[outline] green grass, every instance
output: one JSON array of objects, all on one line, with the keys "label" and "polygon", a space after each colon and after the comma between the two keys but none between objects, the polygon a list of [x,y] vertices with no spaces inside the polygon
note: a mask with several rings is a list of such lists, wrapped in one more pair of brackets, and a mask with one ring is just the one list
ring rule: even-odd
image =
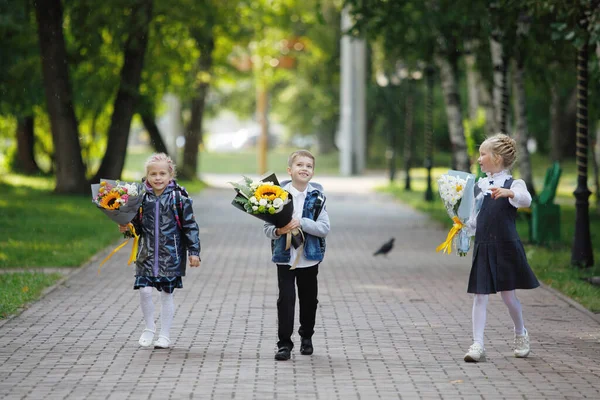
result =
[{"label": "green grass", "polygon": [[58,273],[47,274],[40,272],[24,272],[20,273],[0,273],[0,286],[2,289],[0,292],[0,319],[6,318],[10,315],[15,313],[26,304],[39,298],[43,290],[57,282],[62,276]]},{"label": "green grass", "polygon": [[[586,269],[580,269],[571,265],[571,249],[575,226],[575,207],[572,193],[576,186],[575,167],[570,163],[565,163],[557,194],[556,202],[561,205],[561,238],[560,242],[548,247],[534,245],[528,242],[529,232],[528,224],[524,214],[517,221],[517,229],[524,244],[529,262],[537,277],[547,285],[561,292],[581,304],[592,312],[600,313],[600,287],[592,285],[583,279],[593,276],[600,276],[600,263],[598,259],[598,254],[595,254],[595,265]],[[381,189],[391,193],[402,202],[416,209],[426,213],[445,227],[450,228],[451,224],[448,216],[436,191],[435,179],[448,170],[437,168],[433,170],[434,194],[434,201],[430,203],[424,201],[424,193],[426,186],[424,169],[416,169],[411,173],[412,181],[412,191],[404,190],[404,175],[395,184]],[[594,204],[590,203],[590,229],[592,237],[592,249],[600,248],[600,237],[596,232],[600,232],[600,215]],[[540,167],[534,172],[536,183],[541,187],[546,167]],[[440,243],[446,238],[440,237]]]}]

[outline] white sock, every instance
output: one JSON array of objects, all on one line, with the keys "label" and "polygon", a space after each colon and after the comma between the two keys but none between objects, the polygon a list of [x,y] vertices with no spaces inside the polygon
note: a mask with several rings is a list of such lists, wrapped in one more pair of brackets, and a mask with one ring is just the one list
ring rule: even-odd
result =
[{"label": "white sock", "polygon": [[152,298],[152,287],[143,287],[139,289],[140,295],[140,302],[141,308],[145,322],[146,328],[152,331],[155,331],[154,312],[154,304]]},{"label": "white sock", "polygon": [[174,294],[172,293],[160,292],[161,300],[161,324],[160,335],[170,339],[170,330],[174,315]]},{"label": "white sock", "polygon": [[515,334],[521,336],[525,334],[525,330],[523,318],[522,313],[522,308],[520,302],[517,298],[515,290],[510,291],[506,291],[500,292],[502,298],[504,302],[508,308],[509,312],[514,324],[514,330]]},{"label": "white sock", "polygon": [[489,295],[483,294],[475,294],[474,297],[472,313],[473,333],[473,339],[474,343],[477,343],[484,347],[484,332],[486,321],[486,311]]}]

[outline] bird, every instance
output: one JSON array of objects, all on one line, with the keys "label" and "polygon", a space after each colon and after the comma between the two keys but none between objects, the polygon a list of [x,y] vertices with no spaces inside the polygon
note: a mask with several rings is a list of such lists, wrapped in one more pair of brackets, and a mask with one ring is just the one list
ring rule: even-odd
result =
[{"label": "bird", "polygon": [[376,256],[380,254],[386,255],[392,250],[394,243],[395,238],[391,238],[391,239],[382,245],[373,255],[374,256]]}]

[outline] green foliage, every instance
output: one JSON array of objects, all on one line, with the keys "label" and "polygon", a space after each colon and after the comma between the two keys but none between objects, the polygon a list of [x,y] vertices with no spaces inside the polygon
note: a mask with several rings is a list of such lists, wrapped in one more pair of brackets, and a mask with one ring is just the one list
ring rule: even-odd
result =
[{"label": "green foliage", "polygon": [[18,0],[2,0],[0,4],[0,43],[2,47],[2,55],[0,63],[0,115],[26,116],[31,114],[34,106],[42,104],[43,98],[41,71],[41,67],[34,15],[31,8],[25,2]]},{"label": "green foliage", "polygon": [[[243,181],[242,183],[236,182],[229,182],[230,184],[242,194],[246,197],[246,199],[252,196],[252,191],[250,187],[250,183],[251,185],[253,181],[252,179],[247,177],[248,176],[243,176]],[[241,200],[237,201],[241,204],[245,205],[248,202]]]},{"label": "green foliage", "polygon": [[462,122],[465,130],[465,136],[467,144],[468,153],[471,159],[478,158],[479,146],[485,139],[485,113],[483,109],[479,109],[477,113],[477,118],[474,120],[466,119]]}]

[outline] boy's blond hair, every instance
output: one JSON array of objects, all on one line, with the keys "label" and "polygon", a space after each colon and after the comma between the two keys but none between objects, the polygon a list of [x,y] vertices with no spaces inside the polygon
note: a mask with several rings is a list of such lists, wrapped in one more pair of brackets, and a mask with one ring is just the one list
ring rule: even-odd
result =
[{"label": "boy's blond hair", "polygon": [[517,158],[517,148],[516,141],[507,135],[499,133],[487,138],[480,146],[492,153],[492,155],[502,158],[503,166],[507,169],[511,169]]},{"label": "boy's blond hair", "polygon": [[167,154],[163,153],[156,153],[149,156],[144,165],[145,173],[147,177],[149,165],[161,162],[165,162],[168,166],[169,171],[173,180],[176,176],[176,166],[172,160]]},{"label": "boy's blond hair", "polygon": [[304,150],[298,150],[291,153],[288,159],[288,167],[290,167],[291,168],[294,161],[297,157],[307,157],[313,160],[313,168],[315,163],[315,158],[311,152],[303,149]]}]

